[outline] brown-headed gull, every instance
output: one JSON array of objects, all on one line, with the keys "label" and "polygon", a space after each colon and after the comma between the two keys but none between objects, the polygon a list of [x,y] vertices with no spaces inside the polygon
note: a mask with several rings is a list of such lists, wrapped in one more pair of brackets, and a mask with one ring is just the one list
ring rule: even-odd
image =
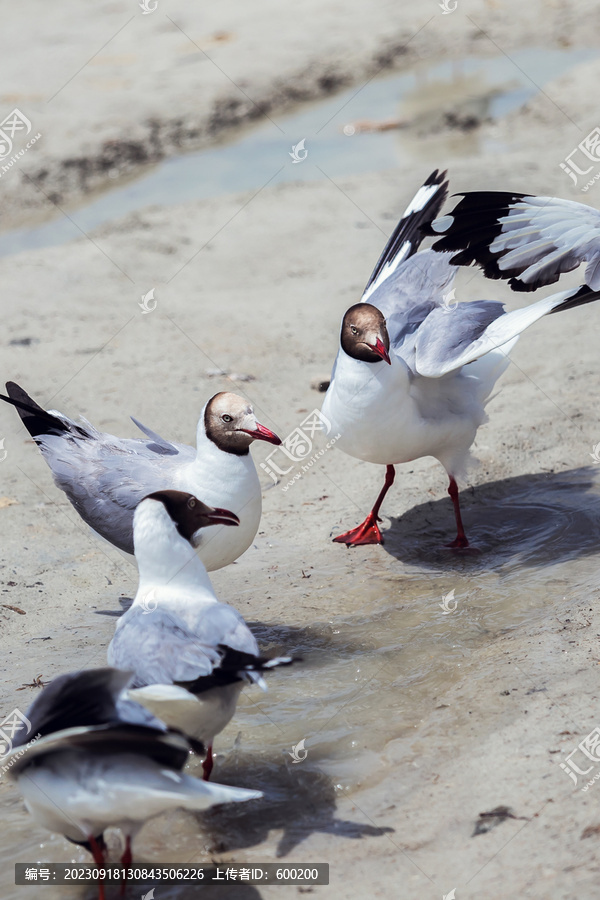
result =
[{"label": "brown-headed gull", "polygon": [[15,383],[7,382],[7,395],[0,398],[15,406],[25,426],[38,445],[52,472],[55,482],[64,492],[84,521],[98,534],[126,554],[133,554],[133,513],[140,500],[154,490],[174,488],[201,496],[209,504],[234,510],[241,523],[236,529],[214,526],[204,531],[196,549],[209,572],[236,560],[251,544],[259,527],[262,504],[261,486],[249,448],[254,439],[280,445],[279,437],[257,421],[252,406],[240,396],[227,392],[218,393],[205,404],[198,423],[196,448],[166,440],[133,419],[148,439],[126,439],[100,432],[84,419],[77,423],[56,411],[45,411]]},{"label": "brown-headed gull", "polygon": [[260,655],[256,640],[240,614],[234,608],[218,601],[204,566],[193,549],[201,531],[216,522],[235,526],[238,520],[230,511],[208,507],[191,494],[168,490],[153,493],[139,504],[134,517],[134,544],[139,573],[139,586],[132,606],[119,620],[108,650],[108,664],[135,672],[128,696],[142,705],[170,727],[181,731],[207,748],[203,771],[208,780],[213,764],[212,745],[215,737],[233,717],[241,690],[249,682],[265,688],[261,673],[278,666],[291,664],[291,657],[266,658]]},{"label": "brown-headed gull", "polygon": [[[125,869],[132,863],[131,841],[146,820],[172,809],[202,810],[217,804],[245,801],[261,797],[261,792],[206,782],[182,773],[191,748],[183,735],[123,720],[118,711],[119,699],[130,680],[132,673],[106,668],[66,674],[54,679],[25,714],[31,726],[7,757],[10,775],[15,779],[28,810],[39,825],[89,849],[100,869],[105,865],[104,830],[111,826],[120,828],[125,838],[125,851],[121,861]],[[103,883],[99,882],[99,899],[104,899]]]},{"label": "brown-headed gull", "polygon": [[[353,457],[386,466],[385,484],[364,523],[333,539],[348,545],[383,542],[377,522],[383,500],[395,478],[395,465],[427,456],[435,457],[446,468],[458,535],[449,546],[460,549],[468,546],[460,511],[457,478],[463,475],[477,431],[486,418],[485,406],[496,381],[509,364],[509,353],[523,330],[543,316],[596,300],[600,293],[587,285],[552,295],[522,309],[506,313],[502,303],[489,301],[456,302],[452,286],[457,269],[446,249],[448,237],[430,249],[418,252],[425,230],[439,212],[448,192],[444,174],[436,170],[418,191],[389,240],[369,280],[361,301],[347,310],[342,321],[340,346],[322,409],[334,432],[341,434],[335,445]],[[495,232],[486,233],[477,215],[470,224],[475,235],[483,234],[482,255]],[[443,226],[450,217],[459,222],[456,211],[440,220]],[[464,230],[468,235],[469,221],[465,221]],[[465,256],[453,260],[466,263]]]}]

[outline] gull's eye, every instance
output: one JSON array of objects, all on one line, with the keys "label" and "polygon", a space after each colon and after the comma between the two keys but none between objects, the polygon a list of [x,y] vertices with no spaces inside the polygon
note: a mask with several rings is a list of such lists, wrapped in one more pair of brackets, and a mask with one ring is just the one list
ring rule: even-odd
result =
[{"label": "gull's eye", "polygon": [[355,326],[351,325],[350,328],[351,331],[353,335],[358,335],[358,330]]},{"label": "gull's eye", "polygon": [[192,497],[188,500],[187,504],[188,508],[192,509],[193,508],[194,508],[196,504],[196,499]]},{"label": "gull's eye", "polygon": [[229,414],[225,414],[221,416],[222,420],[222,421],[226,423],[230,423],[232,420],[232,416],[228,415]]}]

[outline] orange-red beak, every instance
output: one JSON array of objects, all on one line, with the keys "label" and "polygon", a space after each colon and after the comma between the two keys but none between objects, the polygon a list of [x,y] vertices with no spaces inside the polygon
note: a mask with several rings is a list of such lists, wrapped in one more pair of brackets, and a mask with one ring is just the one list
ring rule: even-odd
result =
[{"label": "orange-red beak", "polygon": [[381,357],[382,360],[391,365],[391,361],[388,352],[380,338],[378,337],[375,344],[376,345],[368,344],[366,345],[374,352]]},{"label": "orange-red beak", "polygon": [[257,423],[256,430],[240,429],[251,436],[256,440],[262,440],[279,446],[282,442],[280,438],[273,432],[264,426]]}]

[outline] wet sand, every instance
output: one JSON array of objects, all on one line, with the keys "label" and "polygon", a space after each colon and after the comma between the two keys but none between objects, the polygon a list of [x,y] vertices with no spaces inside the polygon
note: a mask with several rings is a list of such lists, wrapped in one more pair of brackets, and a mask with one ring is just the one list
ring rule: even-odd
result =
[{"label": "wet sand", "polygon": [[[134,853],[139,861],[330,862],[331,885],[312,889],[316,896],[438,898],[456,888],[456,898],[578,898],[594,894],[598,873],[596,784],[583,793],[558,765],[598,723],[598,537],[600,533],[600,469],[591,455],[600,438],[597,403],[599,310],[589,306],[540,322],[521,338],[473,449],[478,459],[463,493],[465,524],[479,554],[454,555],[443,549],[454,523],[443,471],[432,459],[403,466],[384,506],[385,546],[346,550],[329,539],[365,516],[380,486],[382,471],[331,449],[286,492],[264,473],[264,518],[254,546],[233,566],[213,574],[217,592],[252,622],[265,649],[286,649],[303,656],[303,666],[271,677],[268,694],[245,690],[237,717],[218,740],[215,778],[265,790],[264,801],[199,817],[178,812],[150,823],[139,836]],[[248,396],[264,423],[286,436],[323,400],[309,382],[330,369],[341,315],[357,298],[396,219],[431,168],[444,165],[444,134],[439,134],[439,159],[430,163],[432,137],[423,137],[423,163],[377,173],[275,187],[132,214],[80,241],[0,260],[5,310],[3,372],[46,406],[83,415],[104,430],[135,436],[129,413],[175,440],[193,441],[197,417],[206,397],[225,387]],[[119,596],[133,596],[136,570],[94,538],[52,483],[49,471],[11,409],[1,407],[2,475],[0,575],[4,708],[25,708],[36,695],[33,678],[50,679],[64,670],[103,665],[114,625]],[[452,162],[450,189],[497,188],[549,193],[598,205],[595,190],[575,187],[558,165],[594,125],[593,91],[600,65],[592,61],[572,70],[503,121],[481,124],[477,155]],[[38,889],[12,886],[14,861],[87,859],[68,843],[33,826],[5,776],[0,781],[5,827],[2,855],[3,897],[28,898]],[[508,5],[480,5],[505,52],[531,34],[534,10],[544,39],[583,41],[598,13],[565,4],[510,13]],[[336,47],[352,29],[361,65],[395,33],[388,15],[408,29],[415,14],[376,7],[370,37],[361,45],[360,17],[337,16]],[[446,27],[445,53],[459,55],[475,41],[473,24],[458,12],[432,22],[430,51]],[[308,11],[304,43],[289,54],[289,79],[313,58],[334,59],[326,29],[316,29]],[[513,309],[527,300],[469,270],[460,275],[457,297],[499,299]],[[211,888],[214,897],[296,897],[299,888]],[[271,9],[265,3],[255,21],[236,18],[239,45],[248,48]],[[50,145],[58,163],[77,151],[78,134]],[[233,3],[220,19],[195,24],[202,34],[229,27],[226,14],[241,15]],[[279,85],[266,54],[252,84]],[[205,375],[214,368],[254,375],[250,383]],[[170,887],[158,895],[181,900],[198,894],[187,887]],[[146,316],[137,303],[152,286],[158,303]],[[82,107],[82,85],[65,102],[62,116]],[[304,738],[308,758],[293,765],[289,751]],[[17,183],[6,188],[8,223],[19,224],[10,204]],[[478,818],[500,806],[511,809],[513,817]],[[509,154],[497,152],[509,134],[518,144]],[[448,614],[440,605],[452,590],[457,608]],[[91,899],[95,891],[81,887],[67,895]],[[264,461],[272,447],[256,446],[255,460]],[[165,94],[151,98],[165,115]],[[45,888],[49,900],[68,892]]]}]

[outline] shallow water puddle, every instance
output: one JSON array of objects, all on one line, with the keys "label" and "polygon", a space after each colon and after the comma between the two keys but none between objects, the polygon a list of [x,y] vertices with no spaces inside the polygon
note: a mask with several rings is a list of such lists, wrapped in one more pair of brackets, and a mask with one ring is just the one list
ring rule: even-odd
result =
[{"label": "shallow water puddle", "polygon": [[[528,476],[482,485],[466,495],[465,510],[479,554],[465,555],[440,551],[434,524],[446,499],[412,510],[388,527],[386,548],[359,548],[354,560],[361,577],[340,579],[352,552],[339,547],[340,561],[320,570],[317,558],[309,602],[322,611],[309,626],[252,623],[263,649],[285,649],[303,657],[303,663],[270,679],[268,695],[254,689],[245,689],[234,721],[217,741],[216,779],[264,790],[264,800],[226,807],[196,817],[179,811],[148,824],[137,841],[136,861],[206,861],[216,852],[226,852],[239,863],[256,858],[255,846],[268,839],[277,857],[290,859],[308,836],[316,832],[338,835],[342,839],[386,833],[365,821],[347,802],[361,785],[384,784],[390,772],[387,751],[393,741],[410,736],[439,709],[445,708],[445,692],[465,678],[478,683],[477,652],[491,645],[501,634],[535,623],[539,633],[565,617],[571,598],[596,585],[600,536],[600,486],[597,469],[590,468]],[[14,861],[88,860],[85,853],[31,826],[13,789],[5,787],[4,825],[12,845],[4,850],[5,871],[11,871]],[[273,591],[284,595],[290,571],[284,567],[272,577]],[[351,613],[326,618],[327,607],[338,603],[341,589]],[[181,900],[190,896],[190,887],[165,887],[165,897]],[[7,900],[33,896],[33,889],[6,887]],[[409,758],[393,777],[406,780],[412,764]],[[93,898],[94,890],[79,887],[68,895]],[[410,564],[399,558],[398,546],[413,554]],[[49,900],[64,896],[58,889],[45,888]],[[413,516],[421,518],[421,531],[412,527]],[[402,533],[402,527],[411,530],[410,543]],[[138,897],[142,891],[132,888],[128,896]]]},{"label": "shallow water puddle", "polygon": [[[151,205],[165,206],[264,187],[267,182],[272,186],[285,181],[310,181],[389,169],[402,162],[443,168],[454,159],[468,157],[481,151],[512,149],[487,142],[469,123],[499,118],[520,107],[548,82],[574,66],[596,56],[596,50],[531,48],[513,53],[512,59],[503,54],[484,58],[468,57],[458,62],[425,60],[408,73],[385,75],[288,114],[275,117],[281,131],[268,120],[235,131],[235,135],[205,149],[171,158],[135,177],[123,178],[122,183],[75,208],[65,207],[72,221],[62,215],[36,227],[24,227],[0,234],[0,256],[70,242],[93,229]],[[409,122],[410,128],[373,133],[352,133],[353,123],[401,119]],[[455,130],[448,130],[443,122],[445,115],[455,119]],[[304,139],[305,146],[297,150],[295,163],[290,156],[291,149]],[[514,144],[520,139],[515,130]]]}]

